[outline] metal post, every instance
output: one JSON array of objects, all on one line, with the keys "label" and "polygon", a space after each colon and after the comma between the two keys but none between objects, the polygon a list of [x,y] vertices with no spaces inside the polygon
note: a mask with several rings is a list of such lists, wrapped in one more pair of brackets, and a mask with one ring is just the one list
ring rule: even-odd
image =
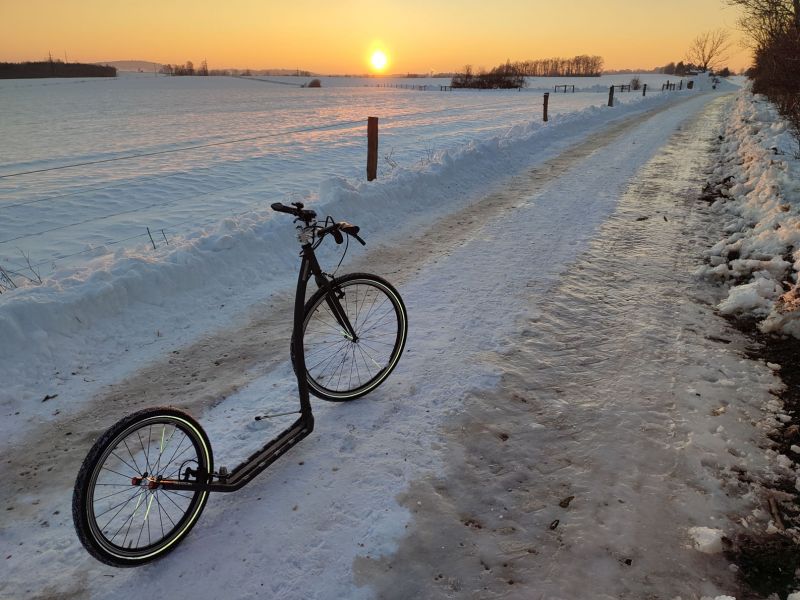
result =
[{"label": "metal post", "polygon": [[376,180],[377,176],[378,150],[378,117],[368,117],[368,146],[367,169],[367,177],[368,181]]}]

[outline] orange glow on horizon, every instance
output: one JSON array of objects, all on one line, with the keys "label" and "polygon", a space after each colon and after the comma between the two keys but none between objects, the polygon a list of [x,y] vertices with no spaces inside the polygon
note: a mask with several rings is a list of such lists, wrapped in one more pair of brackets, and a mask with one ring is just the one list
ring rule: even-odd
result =
[{"label": "orange glow on horizon", "polygon": [[[740,13],[720,0],[673,0],[668,3],[652,3],[639,0],[575,0],[555,5],[546,0],[497,0],[490,4],[480,0],[406,0],[401,4],[387,0],[350,0],[332,3],[327,0],[301,0],[292,3],[255,0],[220,3],[214,0],[141,0],[135,3],[111,3],[106,0],[31,0],[27,2],[4,2],[0,14],[0,61],[42,60],[48,56],[76,61],[144,60],[162,63],[208,62],[209,68],[297,68],[320,74],[362,74],[369,70],[397,74],[457,71],[469,64],[476,69],[492,67],[507,61],[590,54],[603,56],[605,69],[648,69],[683,60],[691,40],[702,31],[724,27],[739,39],[736,22]],[[749,52],[734,44],[727,63],[733,69],[749,66]],[[391,49],[392,61],[381,69],[371,60],[373,51]],[[382,38],[381,48],[373,46],[365,62],[364,51],[378,37]]]}]

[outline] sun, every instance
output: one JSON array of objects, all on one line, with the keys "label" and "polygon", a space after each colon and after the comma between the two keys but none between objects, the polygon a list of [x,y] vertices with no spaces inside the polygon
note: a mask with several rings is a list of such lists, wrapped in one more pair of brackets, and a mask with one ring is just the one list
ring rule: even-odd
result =
[{"label": "sun", "polygon": [[377,71],[382,71],[386,67],[388,63],[388,59],[385,53],[381,50],[376,50],[371,54],[370,62],[373,68]]}]

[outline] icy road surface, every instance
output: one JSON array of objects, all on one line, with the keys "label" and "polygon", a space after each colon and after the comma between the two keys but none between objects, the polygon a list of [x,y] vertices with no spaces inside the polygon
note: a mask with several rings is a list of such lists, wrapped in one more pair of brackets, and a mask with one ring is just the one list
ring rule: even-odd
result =
[{"label": "icy road surface", "polygon": [[[1,598],[139,598],[150,589],[173,598],[663,598],[737,595],[735,575],[715,548],[714,535],[733,533],[741,518],[753,519],[758,500],[733,471],[762,473],[771,469],[762,445],[770,388],[779,382],[768,367],[741,357],[744,341],[711,311],[714,289],[688,275],[719,230],[697,198],[730,97],[706,94],[622,120],[506,182],[477,202],[398,245],[372,251],[350,267],[381,273],[398,285],[410,312],[407,352],[389,381],[364,400],[338,405],[315,402],[316,432],[238,494],[212,496],[199,524],[172,555],[137,570],[117,570],[98,564],[79,547],[70,519],[71,488],[79,462],[99,432],[118,416],[145,404],[174,403],[190,407],[210,433],[218,465],[232,465],[272,434],[251,418],[291,401],[295,386],[286,354],[288,299],[276,297],[257,319],[236,331],[205,340],[122,382],[83,414],[40,429],[4,456]],[[237,368],[236,362],[263,351],[266,340],[272,348],[256,368]]]}]

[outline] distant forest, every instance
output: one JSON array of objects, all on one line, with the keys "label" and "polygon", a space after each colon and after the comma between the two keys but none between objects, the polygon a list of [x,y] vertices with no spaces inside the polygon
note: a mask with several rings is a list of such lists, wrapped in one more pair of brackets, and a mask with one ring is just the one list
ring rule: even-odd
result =
[{"label": "distant forest", "polygon": [[524,76],[535,77],[599,77],[602,73],[604,59],[599,56],[580,55],[570,58],[550,58],[515,62],[510,64]]},{"label": "distant forest", "polygon": [[47,60],[34,62],[12,63],[0,62],[0,79],[46,78],[53,77],[65,78],[76,77],[115,77],[117,73],[116,67],[77,63],[66,63],[59,60]]},{"label": "distant forest", "polygon": [[203,60],[197,68],[192,61],[188,61],[184,64],[164,64],[158,72],[162,74],[174,76],[249,76],[253,75],[280,76],[297,76],[308,77],[313,74],[309,71],[294,69],[268,69],[264,70],[236,69],[209,69],[206,60]]},{"label": "distant forest", "polygon": [[580,55],[572,58],[553,58],[512,62],[508,61],[504,64],[487,71],[473,72],[471,65],[467,65],[462,73],[457,73],[452,77],[451,84],[453,88],[508,89],[521,88],[526,86],[525,77],[599,77],[602,73],[603,59],[599,56]]}]

